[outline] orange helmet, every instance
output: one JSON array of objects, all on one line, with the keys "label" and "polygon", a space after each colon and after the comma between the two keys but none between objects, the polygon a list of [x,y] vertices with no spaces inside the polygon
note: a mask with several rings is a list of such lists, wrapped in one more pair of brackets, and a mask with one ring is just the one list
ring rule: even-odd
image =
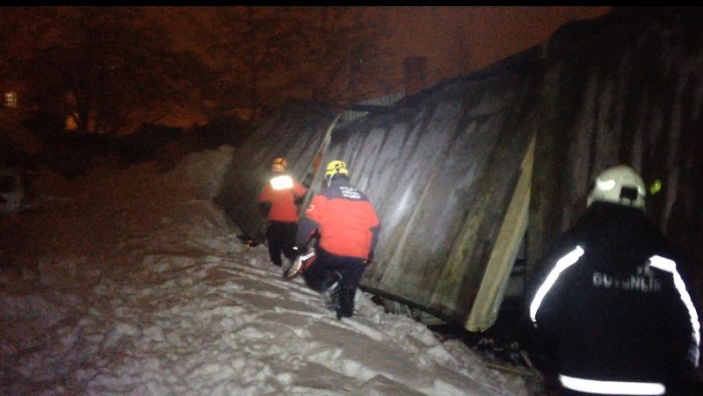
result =
[{"label": "orange helmet", "polygon": [[278,157],[273,160],[272,167],[272,171],[277,172],[283,172],[286,170],[287,166],[287,162],[284,158],[280,157]]}]

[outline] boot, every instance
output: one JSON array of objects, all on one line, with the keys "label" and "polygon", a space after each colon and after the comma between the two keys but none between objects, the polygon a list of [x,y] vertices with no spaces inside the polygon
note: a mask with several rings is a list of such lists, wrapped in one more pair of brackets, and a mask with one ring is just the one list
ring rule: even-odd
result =
[{"label": "boot", "polygon": [[355,291],[350,287],[345,285],[340,288],[339,294],[339,307],[340,308],[336,309],[337,319],[341,319],[343,317],[352,317],[354,309],[354,301]]},{"label": "boot", "polygon": [[330,310],[337,311],[340,307],[340,300],[341,280],[342,278],[340,272],[334,271],[328,281],[330,285],[322,292],[325,303],[326,308]]}]

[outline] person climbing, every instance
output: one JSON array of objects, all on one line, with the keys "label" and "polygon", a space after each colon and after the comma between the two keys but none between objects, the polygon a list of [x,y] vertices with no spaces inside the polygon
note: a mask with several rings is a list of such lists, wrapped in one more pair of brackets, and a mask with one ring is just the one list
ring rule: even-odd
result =
[{"label": "person climbing", "polygon": [[263,186],[258,197],[258,204],[261,214],[267,219],[266,232],[267,244],[270,260],[276,266],[282,267],[283,262],[282,255],[292,261],[296,256],[294,250],[295,240],[298,224],[298,212],[297,205],[301,202],[308,189],[287,173],[287,162],[283,157],[278,157],[273,160],[271,167],[272,174],[268,182]]},{"label": "person climbing", "polygon": [[299,225],[296,240],[298,250],[298,258],[285,275],[288,279],[302,273],[307,285],[325,296],[327,308],[334,310],[338,319],[353,316],[355,296],[363,273],[373,259],[381,228],[377,214],[367,195],[350,184],[347,164],[341,160],[333,160],[327,164],[325,172],[325,185],[312,199]]}]

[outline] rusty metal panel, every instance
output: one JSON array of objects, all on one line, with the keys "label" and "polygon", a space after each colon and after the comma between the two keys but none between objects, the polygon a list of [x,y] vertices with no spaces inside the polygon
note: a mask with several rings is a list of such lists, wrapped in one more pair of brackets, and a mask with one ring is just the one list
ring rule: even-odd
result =
[{"label": "rusty metal panel", "polygon": [[326,160],[341,158],[349,163],[352,182],[367,193],[377,209],[383,225],[375,262],[368,268],[362,280],[362,288],[411,303],[437,315],[463,323],[471,308],[520,174],[520,166],[528,146],[530,133],[521,122],[527,115],[524,82],[508,76],[475,80],[458,79],[432,90],[427,96],[399,103],[393,112],[375,116],[371,115],[336,131]]},{"label": "rusty metal panel", "polygon": [[[521,172],[520,168],[531,136],[525,104],[535,102],[525,97],[527,82],[509,75],[479,79],[464,78],[450,81],[421,95],[400,101],[381,113],[368,115],[335,128],[323,163],[339,157],[349,164],[351,182],[367,193],[378,212],[383,227],[374,263],[367,269],[361,287],[403,301],[407,301],[437,315],[462,323],[470,311],[484,275],[486,266]],[[333,116],[325,110],[313,111],[298,107],[283,112],[262,127],[236,152],[219,199],[232,219],[246,233],[263,239],[263,219],[257,215],[255,201],[272,158],[281,155],[287,157],[293,173],[300,178],[313,158],[324,131]]]},{"label": "rusty metal panel", "polygon": [[[567,27],[551,39],[545,59],[544,104],[546,123],[539,131],[534,174],[532,200],[529,227],[531,231],[529,264],[537,265],[539,258],[554,239],[577,219],[586,208],[586,195],[595,176],[608,167],[620,163],[628,164],[640,172],[647,183],[659,178],[665,187],[658,194],[648,197],[646,215],[661,226],[682,258],[680,269],[694,281],[700,302],[703,283],[701,260],[703,254],[703,216],[699,209],[703,203],[703,158],[701,151],[703,139],[703,30],[700,26],[700,14],[690,14],[682,9],[670,8],[656,17],[631,11],[613,15],[606,23],[602,20],[591,23],[604,29],[589,30],[591,34],[578,40],[589,24]],[[674,23],[661,23],[665,20],[678,21]]]},{"label": "rusty metal panel", "polygon": [[521,174],[507,211],[502,223],[489,259],[478,291],[464,326],[468,331],[479,332],[487,330],[497,321],[512,271],[526,232],[528,223],[532,173],[534,158],[534,149],[536,137],[533,135],[528,149],[521,165]]},{"label": "rusty metal panel", "polygon": [[[431,313],[465,324],[484,279],[493,275],[485,271],[497,248],[515,245],[512,240],[496,245],[522,174],[521,167],[531,136],[537,135],[532,173],[526,249],[527,273],[556,236],[580,216],[592,178],[606,167],[621,162],[633,165],[648,182],[659,177],[666,189],[648,202],[647,214],[660,223],[687,260],[686,264],[697,279],[697,285],[703,284],[703,274],[699,261],[703,254],[703,182],[703,156],[699,153],[703,139],[703,31],[698,20],[681,18],[677,24],[662,25],[645,15],[645,19],[615,17],[564,27],[550,40],[549,45],[468,77],[448,81],[397,102],[381,113],[372,113],[335,128],[325,162],[338,157],[349,163],[352,182],[367,193],[378,211],[383,227],[375,261],[362,278],[363,289],[413,304]],[[279,154],[292,158],[293,170],[300,175],[314,155],[315,148],[332,115],[327,111],[301,108],[277,117],[250,141],[250,146],[237,152],[226,193],[232,218],[245,230],[257,230],[254,200],[271,157]]]}]

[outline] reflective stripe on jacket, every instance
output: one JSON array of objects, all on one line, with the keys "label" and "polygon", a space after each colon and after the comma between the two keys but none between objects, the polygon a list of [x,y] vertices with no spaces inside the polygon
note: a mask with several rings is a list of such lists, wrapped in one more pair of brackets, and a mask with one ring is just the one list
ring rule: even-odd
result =
[{"label": "reflective stripe on jacket", "polygon": [[561,383],[565,388],[593,394],[652,395],[665,394],[665,382],[672,378],[671,370],[683,369],[688,365],[697,367],[699,359],[700,329],[698,314],[674,261],[657,255],[651,257],[646,263],[634,268],[630,274],[614,276],[601,272],[589,264],[588,252],[577,245],[573,250],[559,259],[535,293],[529,308],[530,317],[538,333],[545,333],[555,344]]},{"label": "reflective stripe on jacket", "polygon": [[652,396],[666,394],[666,387],[660,383],[638,382],[608,381],[591,380],[560,375],[559,380],[563,387],[569,389],[585,393],[598,394],[629,395]]},{"label": "reflective stripe on jacket", "polygon": [[308,190],[306,188],[287,174],[278,174],[269,181],[262,189],[258,198],[258,203],[270,203],[271,206],[267,216],[268,221],[298,222],[298,211],[295,202],[296,198],[302,198]]}]

